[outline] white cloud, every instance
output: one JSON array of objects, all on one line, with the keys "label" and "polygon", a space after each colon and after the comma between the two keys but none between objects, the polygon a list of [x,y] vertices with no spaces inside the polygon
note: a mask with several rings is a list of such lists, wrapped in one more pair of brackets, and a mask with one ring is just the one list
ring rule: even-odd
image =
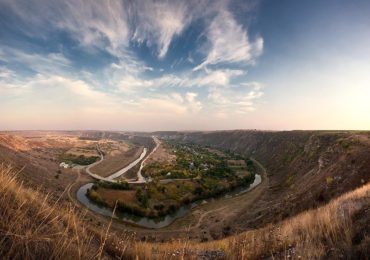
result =
[{"label": "white cloud", "polygon": [[255,82],[246,83],[236,86],[232,88],[215,88],[211,89],[208,95],[208,99],[215,109],[217,114],[237,113],[242,114],[252,111],[256,110],[256,101],[262,97],[264,93],[262,90],[263,86],[261,83]]},{"label": "white cloud", "polygon": [[33,70],[37,73],[53,74],[58,73],[63,73],[71,64],[70,60],[61,53],[51,53],[43,55],[42,54],[32,53],[25,52],[20,50],[8,47],[0,47],[0,51],[3,52],[3,59],[8,63],[17,63],[23,66],[27,66],[29,69]]},{"label": "white cloud", "polygon": [[16,15],[23,21],[22,28],[25,34],[47,37],[48,34],[53,33],[56,29],[65,31],[69,33],[84,47],[95,47],[106,50],[116,55],[120,55],[122,51],[121,48],[127,46],[129,39],[129,31],[125,9],[122,1],[109,1],[91,0],[87,1],[81,0],[67,0],[63,1],[55,0],[30,0],[26,2],[19,0],[3,0],[3,7],[8,8]]},{"label": "white cloud", "polygon": [[[30,51],[31,45],[21,51],[10,47],[0,47],[0,60],[9,67],[0,67],[0,91],[9,106],[7,108],[4,102],[0,107],[11,111],[15,109],[21,114],[21,108],[29,113],[52,115],[56,110],[62,119],[64,110],[69,116],[80,115],[87,118],[93,118],[98,114],[103,121],[107,116],[122,118],[131,114],[145,119],[166,117],[179,122],[196,114],[200,115],[209,109],[222,116],[234,111],[242,113],[256,108],[256,101],[264,94],[259,83],[249,83],[235,85],[247,71],[236,69],[227,69],[221,66],[207,66],[209,65],[233,63],[252,63],[263,51],[263,38],[257,38],[254,42],[250,42],[246,28],[237,23],[226,4],[218,4],[225,1],[132,1],[68,0],[64,1],[50,0],[30,0],[25,2],[20,0],[4,0],[0,5],[9,8],[20,22],[19,26],[31,36],[46,39],[61,31],[68,34],[94,58],[100,58],[100,50],[106,51],[116,57],[101,69],[90,69],[77,57],[72,56],[74,46],[58,46],[60,52],[42,53],[43,48],[38,48],[39,52]],[[194,70],[190,69],[170,74],[160,73],[148,65],[131,51],[131,46],[140,43],[151,47],[159,58],[165,58],[174,39],[183,33],[194,20],[206,25],[205,35],[209,43],[205,60]],[[196,62],[197,54],[191,51],[183,57],[176,58],[175,63]],[[33,75],[11,70],[12,65],[35,71]],[[84,68],[76,67],[77,63]]]},{"label": "white cloud", "polygon": [[32,35],[47,35],[56,29],[68,32],[85,48],[97,48],[105,50],[118,57],[125,56],[129,50],[130,41],[141,43],[145,43],[149,46],[156,46],[158,57],[163,58],[166,54],[173,38],[181,34],[186,27],[196,18],[208,12],[201,11],[207,6],[208,0],[200,1],[128,1],[72,0],[30,0],[26,3],[21,0],[4,0],[3,6],[8,8],[24,22],[23,32]]},{"label": "white cloud", "polygon": [[206,73],[208,73],[203,77],[199,77],[193,80],[192,84],[194,85],[203,86],[222,86],[226,87],[229,85],[231,78],[242,75],[244,71],[238,70],[220,70],[208,71],[207,69]]},{"label": "white cloud", "polygon": [[241,62],[253,62],[254,58],[261,54],[263,47],[263,38],[257,38],[254,43],[249,41],[246,29],[236,21],[227,7],[229,1],[174,1],[108,1],[92,0],[88,1],[78,0],[67,0],[63,1],[53,0],[30,0],[26,3],[20,0],[4,0],[3,5],[20,18],[23,22],[23,32],[30,34],[46,37],[57,29],[68,32],[85,48],[97,48],[105,50],[118,57],[124,57],[130,53],[129,46],[130,42],[146,43],[149,47],[156,46],[158,58],[163,58],[166,54],[173,39],[178,36],[193,22],[201,18],[208,24],[205,33],[210,45],[209,51],[206,58],[195,70],[202,68],[209,64]]},{"label": "white cloud", "polygon": [[142,88],[147,88],[153,85],[153,82],[149,80],[145,80],[131,76],[132,75],[127,75],[119,81],[118,86],[119,90],[124,92],[125,91],[132,91],[137,90],[135,91],[142,90]]},{"label": "white cloud", "polygon": [[74,36],[83,46],[104,48],[114,54],[121,55],[122,49],[128,45],[129,39],[129,28],[127,19],[126,8],[121,1],[102,1],[98,0],[82,1],[68,0],[58,4],[62,11],[55,23],[57,27],[71,32]]},{"label": "white cloud", "polygon": [[170,95],[173,99],[174,101],[178,103],[182,103],[184,102],[184,98],[178,93],[171,93]]},{"label": "white cloud", "polygon": [[153,85],[153,80],[145,78],[145,72],[154,70],[150,67],[149,67],[143,62],[138,60],[134,57],[130,56],[126,56],[116,63],[113,63],[103,71],[104,83],[116,91],[121,92],[129,92],[140,91]]},{"label": "white cloud", "polygon": [[12,78],[15,77],[16,74],[15,71],[9,69],[3,66],[1,67],[0,68],[0,79],[2,79],[7,80]]},{"label": "white cloud", "polygon": [[250,42],[247,30],[243,28],[243,26],[237,23],[232,14],[227,9],[222,9],[213,19],[208,28],[206,33],[210,46],[209,51],[204,61],[192,70],[198,70],[205,67],[207,65],[212,65],[220,63],[252,63],[256,57],[262,53],[263,47],[263,39],[260,37],[255,40],[255,42]]},{"label": "white cloud", "polygon": [[[234,78],[244,74],[243,70],[230,70],[226,69],[224,70],[207,70],[203,72],[195,74],[194,72],[186,73],[180,75],[170,74],[165,75],[157,78],[153,78],[150,80],[146,80],[140,79],[140,75],[136,73],[136,78],[129,81],[131,82],[135,82],[135,84],[130,84],[129,82],[125,85],[130,86],[137,87],[137,90],[140,90],[140,87],[145,87],[162,88],[166,87],[181,88],[204,87],[227,87],[230,85],[230,81]],[[134,87],[129,89],[134,90]]]},{"label": "white cloud", "polygon": [[200,111],[202,109],[202,105],[200,101],[197,101],[197,98],[198,94],[193,92],[188,92],[187,94],[186,92],[185,98],[187,102],[188,106],[188,108],[192,113],[196,113]]},{"label": "white cloud", "polygon": [[136,25],[132,39],[139,42],[146,42],[149,46],[156,45],[158,46],[158,57],[163,58],[166,54],[173,38],[181,33],[189,24],[192,18],[192,14],[186,1],[139,1],[134,3],[135,8],[132,8],[132,12],[135,19]]}]

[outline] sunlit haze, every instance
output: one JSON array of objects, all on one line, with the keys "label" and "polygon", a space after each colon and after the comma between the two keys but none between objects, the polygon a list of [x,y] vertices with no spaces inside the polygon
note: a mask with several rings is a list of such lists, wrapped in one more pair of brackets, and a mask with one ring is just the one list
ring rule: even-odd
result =
[{"label": "sunlit haze", "polygon": [[45,129],[72,129],[133,130],[141,131],[166,130],[263,129],[267,130],[316,129],[370,129],[370,1],[323,0],[301,1],[290,0],[210,1],[146,1],[22,0],[0,0],[0,130]]}]

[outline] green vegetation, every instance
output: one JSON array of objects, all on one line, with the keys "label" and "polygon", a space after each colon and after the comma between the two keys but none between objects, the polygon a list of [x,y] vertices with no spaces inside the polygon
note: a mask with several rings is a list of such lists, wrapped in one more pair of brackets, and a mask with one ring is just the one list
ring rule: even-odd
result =
[{"label": "green vegetation", "polygon": [[130,185],[126,182],[125,181],[115,182],[115,183],[103,181],[100,181],[95,184],[94,184],[92,188],[96,190],[99,187],[107,189],[122,190],[128,190],[130,189]]},{"label": "green vegetation", "polygon": [[139,202],[140,203],[142,207],[147,208],[148,208],[149,197],[147,192],[143,192],[141,188],[137,189],[136,193],[136,197]]},{"label": "green vegetation", "polygon": [[176,162],[173,164],[164,164],[154,163],[146,166],[143,170],[142,174],[153,178],[166,179],[176,179],[199,178],[207,176],[214,178],[234,178],[235,175],[232,168],[228,164],[228,160],[244,160],[244,158],[239,155],[229,153],[222,156],[216,153],[212,152],[208,149],[197,145],[189,144],[184,144],[171,141],[164,142],[164,144],[176,157]]},{"label": "green vegetation", "polygon": [[93,156],[87,157],[83,155],[79,155],[79,156],[67,153],[63,153],[59,158],[61,162],[62,161],[65,162],[69,164],[88,165],[93,163],[97,161],[100,158],[97,156]]},{"label": "green vegetation", "polygon": [[231,152],[222,152],[191,144],[186,144],[174,142],[164,142],[165,147],[168,151],[176,156],[175,162],[167,162],[161,163],[155,162],[145,166],[142,172],[146,177],[150,177],[151,181],[139,188],[134,186],[130,187],[127,183],[115,183],[99,182],[91,189],[89,197],[101,204],[106,204],[98,193],[99,188],[121,190],[134,190],[135,194],[134,198],[129,200],[124,200],[117,195],[117,211],[148,217],[160,217],[177,211],[181,206],[205,199],[219,196],[238,187],[246,186],[254,181],[256,169],[253,161]]},{"label": "green vegetation", "polygon": [[91,188],[92,189],[87,189],[87,193],[86,194],[89,199],[95,203],[101,206],[108,206],[104,199],[97,193],[95,189]]}]

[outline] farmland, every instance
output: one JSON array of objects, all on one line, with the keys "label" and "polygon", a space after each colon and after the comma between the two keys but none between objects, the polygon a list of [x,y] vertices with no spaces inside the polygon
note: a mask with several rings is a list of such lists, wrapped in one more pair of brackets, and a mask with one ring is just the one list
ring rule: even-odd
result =
[{"label": "farmland", "polygon": [[162,141],[160,147],[152,156],[143,169],[142,172],[148,181],[142,186],[121,184],[123,188],[119,190],[101,182],[94,185],[88,192],[88,196],[93,200],[99,203],[113,208],[117,202],[117,211],[132,213],[139,216],[155,218],[164,216],[173,213],[182,206],[198,201],[219,196],[238,187],[245,186],[253,182],[255,173],[253,162],[247,158],[231,153],[215,152],[199,145],[181,143],[170,141]]}]

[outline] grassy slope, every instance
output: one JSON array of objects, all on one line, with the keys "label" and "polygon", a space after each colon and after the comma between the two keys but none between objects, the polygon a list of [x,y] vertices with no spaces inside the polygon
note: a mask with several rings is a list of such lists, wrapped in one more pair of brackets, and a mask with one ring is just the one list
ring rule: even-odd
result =
[{"label": "grassy slope", "polygon": [[[259,259],[272,257],[272,259],[341,259],[368,259],[368,252],[370,252],[370,217],[368,213],[370,209],[370,183],[343,195],[320,208],[304,212],[294,217],[273,225],[271,224],[263,228],[250,231],[221,240],[205,243],[194,244],[190,241],[159,244],[142,243],[138,245],[141,258],[159,258],[164,255],[178,257],[183,255],[194,259],[199,255],[216,253],[220,250],[224,250],[226,259]],[[152,252],[158,252],[154,256]]]},{"label": "grassy slope", "polygon": [[[262,227],[269,223],[279,221],[297,214],[308,209],[323,205],[338,196],[357,187],[370,180],[370,162],[369,158],[370,148],[370,132],[359,133],[361,132],[297,131],[276,132],[246,131],[234,131],[199,132],[181,133],[170,133],[173,137],[205,145],[211,145],[217,149],[234,151],[248,157],[252,156],[262,163],[269,173],[270,187],[269,191],[262,199],[263,203],[256,204],[253,210],[247,212],[240,218],[248,220],[247,227]],[[239,226],[245,230],[246,226]]]},{"label": "grassy slope", "polygon": [[174,258],[184,255],[188,258],[196,258],[201,254],[223,251],[226,257],[232,259],[253,259],[272,256],[282,258],[289,255],[295,258],[301,257],[318,259],[327,257],[336,258],[340,257],[366,259],[366,254],[370,249],[370,218],[368,214],[370,207],[370,183],[343,195],[324,206],[317,209],[308,211],[279,223],[247,232],[221,240],[207,243],[196,243],[189,241],[177,241],[172,243],[156,244],[141,242],[134,242],[127,237],[116,236],[112,233],[107,240],[103,252],[99,241],[105,241],[92,233],[80,220],[81,216],[77,216],[72,209],[49,204],[47,196],[24,187],[16,181],[14,170],[1,166],[0,171],[0,244],[0,254],[3,259],[41,259],[48,258],[63,259],[67,257],[73,259],[89,259],[98,258],[106,252],[125,258],[155,259]]},{"label": "grassy slope", "polygon": [[[328,203],[320,208],[307,211],[303,210],[316,205],[303,205],[305,201],[316,197],[306,198],[307,193],[298,193],[296,201],[288,198],[278,206],[282,212],[287,206],[297,208],[301,203],[304,207],[290,213],[303,212],[293,217],[285,217],[283,221],[272,224],[262,225],[258,228],[225,239],[207,243],[196,243],[189,241],[159,244],[136,242],[127,237],[111,234],[104,245],[105,252],[126,258],[150,259],[177,258],[183,254],[190,258],[197,258],[199,252],[223,250],[228,258],[235,259],[245,258],[250,259],[273,256],[278,259],[290,255],[294,258],[341,258],[366,259],[366,253],[370,251],[370,216],[370,183],[352,191],[355,187],[361,186],[361,179],[368,181],[369,168],[368,163],[369,147],[366,142],[351,142],[351,134],[341,134],[334,136],[324,133],[311,133],[307,132],[287,133],[256,133],[249,136],[237,132],[230,135],[228,140],[222,133],[213,134],[214,143],[221,140],[220,148],[228,148],[244,153],[256,151],[253,155],[264,163],[272,174],[271,178],[277,183],[284,184],[284,193],[274,193],[276,200],[282,202],[283,195],[308,186],[315,193],[313,183],[319,188],[316,194],[326,191],[327,197],[321,204]],[[99,241],[104,241],[105,229],[101,227],[100,234],[93,234],[87,224],[78,220],[83,218],[75,214],[73,209],[52,204],[45,195],[23,187],[15,179],[15,172],[5,167],[0,167],[0,253],[1,258],[37,259],[65,257],[91,259],[103,254]],[[330,163],[321,169],[317,170],[317,162],[322,158]],[[294,154],[295,158],[286,158],[286,167],[280,163],[288,154]],[[346,191],[351,191],[333,200],[329,200]],[[331,176],[335,179],[329,184],[326,177]],[[204,136],[199,136],[201,140],[212,141]],[[297,186],[286,185],[290,180]],[[293,177],[284,174],[293,171]],[[316,177],[322,182],[319,187]],[[336,180],[336,175],[344,178]],[[345,143],[339,140],[344,139]]]},{"label": "grassy slope", "polygon": [[9,167],[0,166],[0,255],[2,259],[62,259],[69,258],[73,259],[84,258],[93,258],[99,255],[98,247],[92,241],[93,236],[87,232],[84,226],[79,220],[80,216],[76,215],[72,208],[62,208],[55,204],[51,205],[48,196],[43,195],[36,191],[23,187],[16,179],[16,172]]}]

